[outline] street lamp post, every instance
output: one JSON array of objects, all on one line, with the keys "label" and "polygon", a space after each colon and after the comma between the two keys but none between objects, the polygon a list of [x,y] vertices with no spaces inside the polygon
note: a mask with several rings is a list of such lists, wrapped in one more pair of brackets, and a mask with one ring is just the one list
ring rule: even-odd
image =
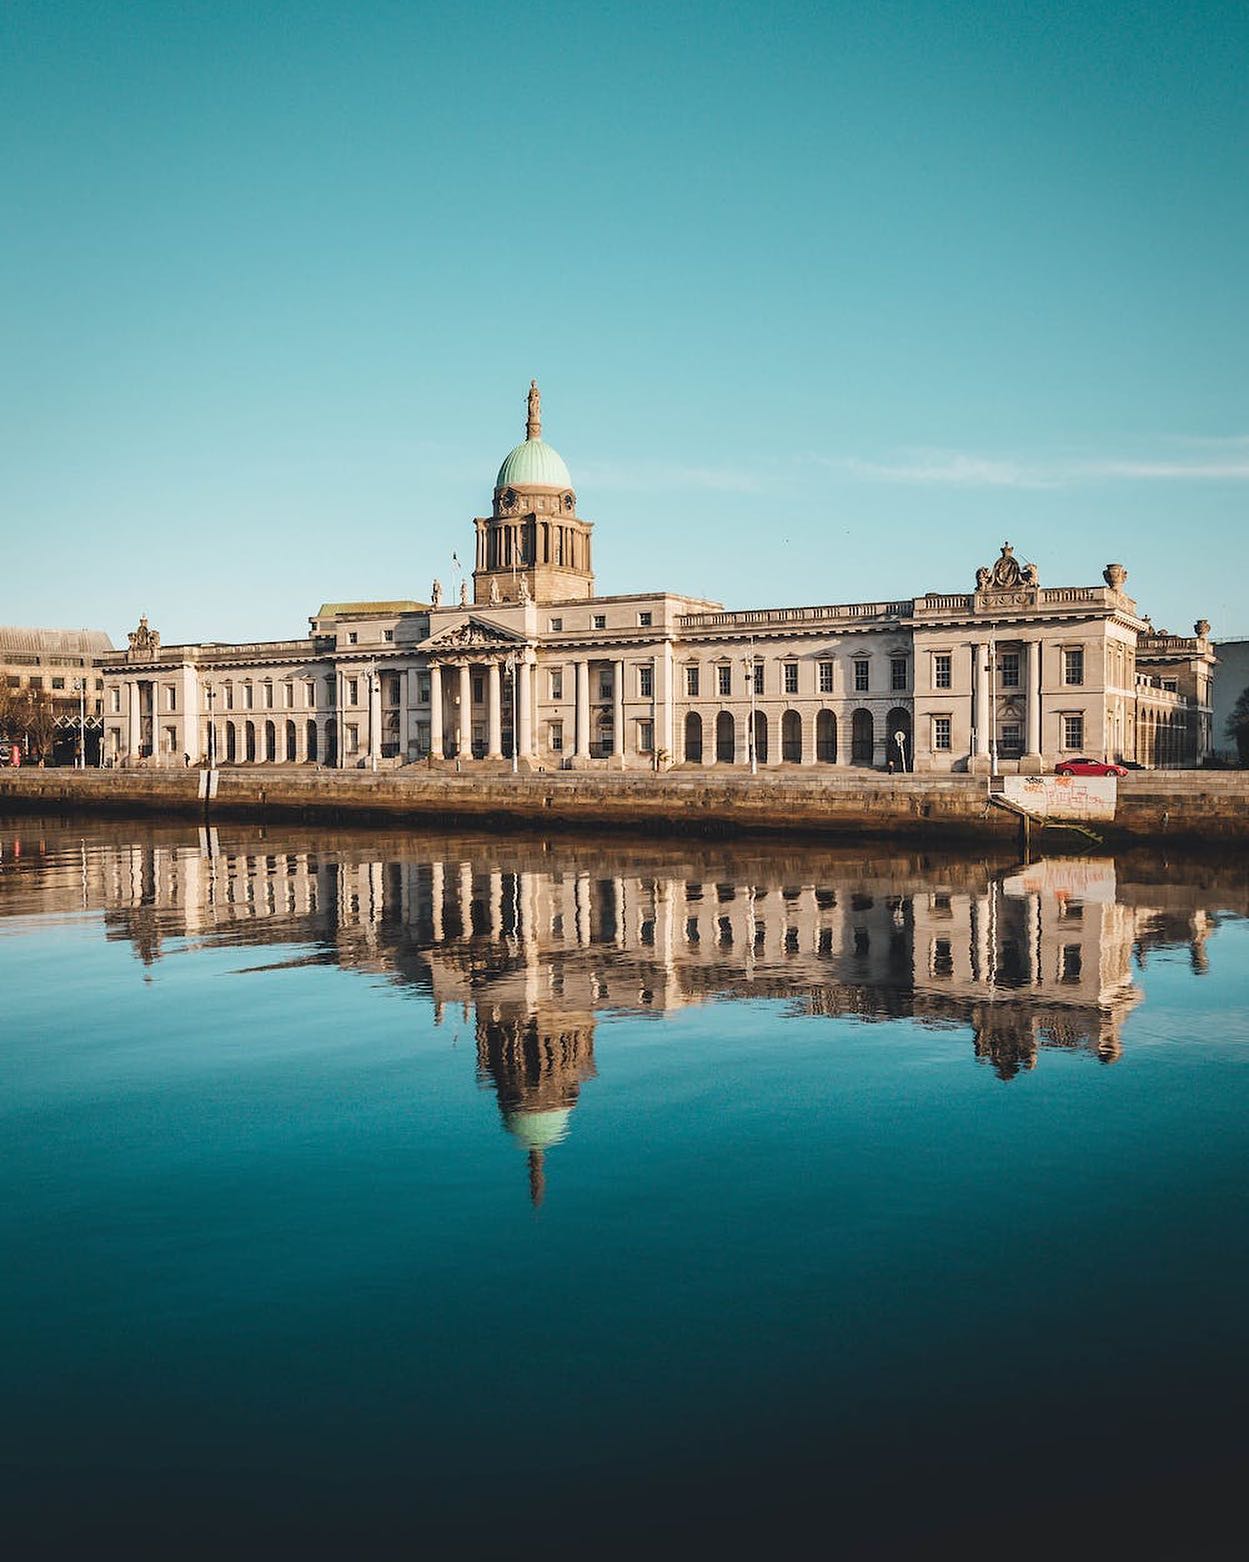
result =
[{"label": "street lamp post", "polygon": [[748,657],[742,659],[746,675],[750,700],[750,710],[748,732],[748,751],[750,768],[752,776],[757,775],[756,730],[756,677],[755,644],[753,635],[749,642],[750,652]]},{"label": "street lamp post", "polygon": [[895,732],[895,742],[899,751],[899,760],[903,774],[907,772],[906,747],[906,740],[904,732],[900,729]]},{"label": "street lamp post", "polygon": [[380,727],[380,698],[378,681],[380,676],[375,666],[370,666],[367,673],[369,696],[369,739],[371,770],[376,773],[378,766],[378,752],[380,744],[380,732],[374,729],[374,709],[378,710],[378,723]]},{"label": "street lamp post", "polygon": [[85,768],[85,703],[86,681],[85,677],[74,680],[74,688],[79,694],[79,730],[78,753],[75,768]]}]

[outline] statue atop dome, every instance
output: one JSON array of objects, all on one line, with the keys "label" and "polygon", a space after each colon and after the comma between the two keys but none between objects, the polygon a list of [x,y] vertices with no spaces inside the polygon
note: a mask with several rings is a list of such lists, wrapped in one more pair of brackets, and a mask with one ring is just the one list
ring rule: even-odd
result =
[{"label": "statue atop dome", "polygon": [[531,383],[528,395],[526,435],[527,440],[535,441],[541,439],[541,394],[535,379]]}]

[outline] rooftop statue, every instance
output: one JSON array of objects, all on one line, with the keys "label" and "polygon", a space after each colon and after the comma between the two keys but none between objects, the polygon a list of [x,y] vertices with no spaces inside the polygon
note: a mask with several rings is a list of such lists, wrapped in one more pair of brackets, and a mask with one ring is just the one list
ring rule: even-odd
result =
[{"label": "rooftop statue", "polygon": [[150,629],[146,615],[142,615],[135,631],[129,632],[128,637],[130,652],[155,657],[160,645],[160,634]]},{"label": "rooftop statue", "polygon": [[536,380],[532,380],[528,395],[527,423],[526,436],[528,440],[539,440],[541,436],[541,394],[537,386]]},{"label": "rooftop statue", "polygon": [[442,601],[442,594],[443,588],[440,580],[435,578],[431,587],[431,605],[435,608],[440,608]]}]

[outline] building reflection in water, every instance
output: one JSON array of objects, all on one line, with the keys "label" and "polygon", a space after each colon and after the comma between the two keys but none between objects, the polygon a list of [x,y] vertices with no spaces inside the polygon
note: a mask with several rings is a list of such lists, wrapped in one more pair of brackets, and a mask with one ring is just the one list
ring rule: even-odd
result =
[{"label": "building reflection in water", "polygon": [[1051,858],[1026,866],[967,859],[938,860],[910,851],[675,844],[471,837],[438,839],[355,833],[267,837],[259,830],[156,829],[137,842],[96,829],[69,853],[65,830],[10,825],[0,855],[0,911],[103,908],[108,936],[128,939],[143,963],[155,963],[170,938],[306,946],[301,958],[378,972],[431,998],[438,1023],[452,1006],[475,1025],[478,1078],[495,1092],[504,1126],[527,1155],[533,1203],[544,1197],[546,1153],[566,1136],[583,1084],[595,1077],[595,1018],[608,1011],[660,1015],[718,997],[784,998],[801,1013],[879,1020],[898,1017],[970,1029],[975,1055],[1006,1081],[1033,1067],[1046,1048],[1083,1049],[1107,1064],[1121,1056],[1123,1023],[1142,995],[1132,976],[1153,951],[1187,946],[1193,971],[1205,971],[1212,903],[1243,913],[1241,884],[1213,885],[1208,867],[1190,888],[1180,872],[1101,857]]}]

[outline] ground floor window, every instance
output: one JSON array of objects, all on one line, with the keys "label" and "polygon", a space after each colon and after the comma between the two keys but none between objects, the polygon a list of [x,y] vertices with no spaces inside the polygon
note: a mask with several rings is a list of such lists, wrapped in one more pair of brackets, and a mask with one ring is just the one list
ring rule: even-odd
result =
[{"label": "ground floor window", "polygon": [[638,724],[638,753],[651,753],[653,749],[654,737],[653,722],[649,720],[641,720]]},{"label": "ground floor window", "polygon": [[948,716],[939,716],[933,718],[933,747],[935,751],[949,751],[952,747],[952,719]]},{"label": "ground floor window", "polygon": [[1002,725],[1000,735],[1000,752],[1007,757],[1018,757],[1022,752],[1022,728],[1020,723],[1014,722],[1007,722]]},{"label": "ground floor window", "polygon": [[563,735],[563,723],[559,721],[553,721],[549,724],[548,735],[548,743],[550,751],[554,753],[562,753],[564,744]]},{"label": "ground floor window", "polygon": [[1084,719],[1082,714],[1063,715],[1063,747],[1068,750],[1081,750],[1084,746]]}]

